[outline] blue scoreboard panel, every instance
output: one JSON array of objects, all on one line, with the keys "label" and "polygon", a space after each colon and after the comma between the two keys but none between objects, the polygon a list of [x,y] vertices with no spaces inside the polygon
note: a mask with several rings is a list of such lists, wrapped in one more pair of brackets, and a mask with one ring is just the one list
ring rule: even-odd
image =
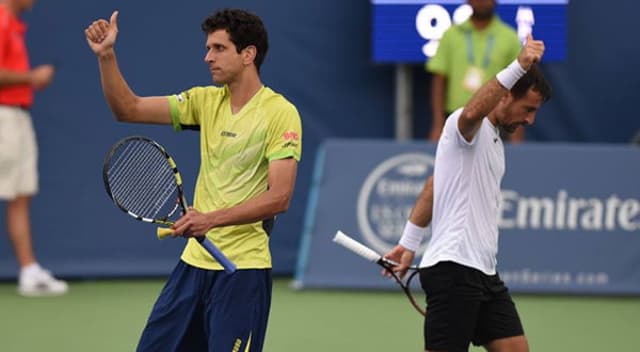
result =
[{"label": "blue scoreboard panel", "polygon": [[[460,23],[468,19],[472,11],[469,5],[463,0],[371,0],[372,6],[372,60],[378,63],[423,63],[435,54],[442,34],[452,25]],[[498,0],[496,10],[499,17],[514,28],[523,41],[529,32],[537,39],[544,40],[546,49],[544,61],[561,61],[566,58],[567,22],[567,10],[568,0]]]}]

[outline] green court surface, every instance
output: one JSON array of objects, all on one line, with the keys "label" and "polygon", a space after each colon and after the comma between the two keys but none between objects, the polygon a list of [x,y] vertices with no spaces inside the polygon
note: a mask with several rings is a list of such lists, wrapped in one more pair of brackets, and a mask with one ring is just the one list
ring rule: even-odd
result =
[{"label": "green court surface", "polygon": [[[125,281],[80,281],[71,283],[71,292],[66,296],[54,298],[23,298],[16,295],[14,283],[0,283],[0,352],[60,351],[69,352],[134,351],[137,340],[151,307],[163,283],[159,280]],[[288,288],[289,279],[276,279],[271,317],[265,348],[265,352],[398,351],[422,351],[422,319],[410,306],[401,292],[329,291],[307,290],[294,292]],[[532,350],[549,352],[640,351],[637,338],[640,333],[640,297],[574,297],[517,295],[515,299],[521,314]],[[483,351],[477,347],[469,351]]]}]

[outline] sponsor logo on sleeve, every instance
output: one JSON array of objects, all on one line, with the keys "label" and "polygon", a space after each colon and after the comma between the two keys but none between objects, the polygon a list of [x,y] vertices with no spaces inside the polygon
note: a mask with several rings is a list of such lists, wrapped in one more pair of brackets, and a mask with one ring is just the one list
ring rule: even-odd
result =
[{"label": "sponsor logo on sleeve", "polygon": [[298,146],[298,142],[300,139],[299,133],[295,131],[287,131],[283,133],[282,137],[284,141],[283,148],[293,147],[294,148]]},{"label": "sponsor logo on sleeve", "polygon": [[283,136],[282,136],[285,141],[299,141],[299,135],[297,132],[293,131],[287,131],[283,133]]},{"label": "sponsor logo on sleeve", "polygon": [[183,92],[175,95],[175,96],[179,103],[183,103],[190,98],[190,93],[188,92]]}]

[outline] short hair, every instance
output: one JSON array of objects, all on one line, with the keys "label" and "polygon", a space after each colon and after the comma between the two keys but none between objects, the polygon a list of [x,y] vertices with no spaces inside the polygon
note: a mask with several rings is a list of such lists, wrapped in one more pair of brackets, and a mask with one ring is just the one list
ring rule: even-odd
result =
[{"label": "short hair", "polygon": [[542,97],[544,102],[548,101],[551,97],[552,90],[550,84],[545,78],[541,70],[538,65],[532,65],[525,75],[519,79],[515,85],[510,90],[511,94],[515,99],[519,99],[525,96],[529,89],[539,93]]},{"label": "short hair", "polygon": [[257,51],[254,63],[259,73],[259,71],[268,50],[268,37],[267,32],[261,19],[256,15],[247,11],[239,9],[228,9],[228,8],[216,12],[207,17],[200,26],[206,35],[218,30],[226,30],[229,34],[230,40],[235,44],[238,54],[245,48],[252,45],[256,47]]}]

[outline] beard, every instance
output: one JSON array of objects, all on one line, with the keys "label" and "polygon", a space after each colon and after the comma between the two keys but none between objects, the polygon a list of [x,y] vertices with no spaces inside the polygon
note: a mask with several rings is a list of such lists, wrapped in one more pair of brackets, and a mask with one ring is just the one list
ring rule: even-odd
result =
[{"label": "beard", "polygon": [[499,125],[499,129],[502,133],[511,134],[512,134],[518,129],[519,125],[501,125],[500,127]]},{"label": "beard", "polygon": [[498,129],[503,133],[508,134],[512,134],[516,132],[519,128],[525,128],[529,125],[528,124],[524,122],[514,123],[509,121],[509,122],[506,121],[502,122],[498,121],[497,124]]},{"label": "beard", "polygon": [[512,123],[509,119],[505,118],[510,115],[508,115],[508,111],[503,115],[498,115],[501,117],[497,118],[496,124],[498,128],[501,132],[501,134],[511,134],[515,132],[521,125],[520,123]]}]

